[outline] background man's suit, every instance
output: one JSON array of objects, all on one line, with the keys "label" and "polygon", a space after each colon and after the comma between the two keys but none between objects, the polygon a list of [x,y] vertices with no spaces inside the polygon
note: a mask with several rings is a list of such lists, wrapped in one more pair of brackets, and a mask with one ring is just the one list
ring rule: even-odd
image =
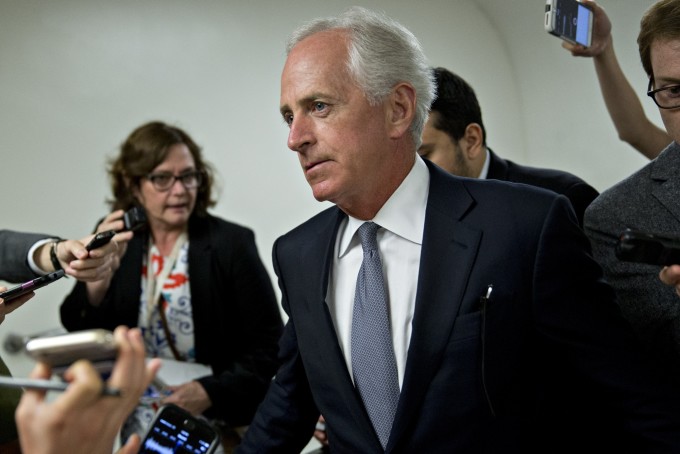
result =
[{"label": "background man's suit", "polygon": [[501,158],[488,149],[490,160],[487,178],[492,179],[522,183],[551,190],[559,194],[563,194],[569,199],[576,214],[580,225],[583,225],[584,212],[589,205],[598,195],[597,190],[575,175],[564,171],[526,166],[517,164],[511,161]]},{"label": "background man's suit", "polygon": [[660,266],[622,262],[616,258],[614,250],[619,234],[626,228],[658,233],[668,236],[680,237],[680,146],[673,142],[653,161],[632,175],[606,191],[596,199],[586,213],[585,230],[592,244],[594,256],[603,267],[606,278],[615,289],[623,315],[628,319],[637,333],[652,353],[661,360],[665,368],[680,370],[680,299],[672,287],[664,285],[659,279]]},{"label": "background man's suit", "polygon": [[[545,371],[552,365],[573,368],[607,391],[618,411],[638,434],[649,438],[659,453],[680,445],[680,433],[670,430],[667,422],[679,423],[678,399],[659,386],[650,389],[638,362],[629,328],[619,317],[610,287],[601,280],[601,271],[588,254],[588,244],[565,197],[528,186],[453,177],[428,162],[430,183],[412,334],[400,400],[387,452],[531,452],[535,448],[544,448],[544,452],[558,452],[564,439],[543,438],[542,397],[551,386]],[[282,294],[282,303],[290,318],[281,341],[282,365],[244,440],[241,452],[298,452],[309,440],[320,411],[326,418],[331,452],[364,453],[383,452],[346,367],[325,301],[329,269],[338,227],[345,215],[334,206],[278,239],[272,255]],[[641,405],[636,392],[649,392],[653,398]],[[493,284],[492,298],[484,304],[479,300]]]}]

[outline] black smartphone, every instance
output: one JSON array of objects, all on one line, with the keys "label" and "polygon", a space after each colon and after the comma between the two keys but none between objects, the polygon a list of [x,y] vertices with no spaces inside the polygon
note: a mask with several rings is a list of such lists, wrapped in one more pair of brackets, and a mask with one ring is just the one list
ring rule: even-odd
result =
[{"label": "black smartphone", "polygon": [[680,238],[673,238],[645,232],[630,229],[626,229],[621,234],[617,242],[615,249],[616,256],[621,260],[663,266],[676,264],[680,264]]},{"label": "black smartphone", "polygon": [[185,410],[173,404],[166,404],[158,410],[142,442],[139,453],[154,453],[209,454],[214,452],[220,441],[218,433],[207,423],[193,416]]},{"label": "black smartphone", "polygon": [[117,354],[117,346],[112,332],[104,329],[92,329],[51,336],[34,338],[28,341],[25,347],[26,351],[32,358],[49,364],[57,374],[62,373],[74,362],[80,359],[85,359],[91,361],[97,370],[102,374],[110,372],[115,362]]},{"label": "black smartphone", "polygon": [[109,230],[103,232],[97,233],[93,238],[86,246],[86,250],[90,251],[96,249],[105,245],[110,242],[113,237],[117,232],[113,230]]},{"label": "black smartphone", "polygon": [[124,225],[124,231],[133,231],[137,230],[146,225],[147,219],[145,212],[143,208],[139,206],[135,206],[124,213],[123,217]]},{"label": "black smartphone", "polygon": [[65,274],[64,270],[58,270],[12,287],[5,291],[0,293],[0,297],[7,303],[13,299],[45,286],[63,277]]},{"label": "black smartphone", "polygon": [[593,19],[593,12],[583,4],[576,0],[546,0],[544,28],[547,32],[574,44],[579,44],[585,47],[590,47],[592,39]]}]

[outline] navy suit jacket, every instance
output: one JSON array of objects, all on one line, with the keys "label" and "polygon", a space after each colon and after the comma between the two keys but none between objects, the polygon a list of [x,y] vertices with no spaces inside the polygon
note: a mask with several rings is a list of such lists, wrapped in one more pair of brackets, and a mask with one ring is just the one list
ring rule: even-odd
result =
[{"label": "navy suit jacket", "polygon": [[[672,453],[680,449],[680,400],[665,384],[650,378],[627,324],[621,319],[611,289],[602,279],[601,270],[589,255],[589,245],[565,197],[529,186],[454,177],[428,162],[430,181],[415,310],[403,384],[387,452],[458,453],[558,452],[563,439],[546,436],[543,396],[550,391],[552,366],[570,368],[588,379],[607,396],[635,436],[639,448]],[[383,452],[348,372],[325,300],[329,271],[338,227],[345,215],[336,207],[329,208],[277,240],[272,255],[282,294],[282,305],[290,317],[280,343],[282,364],[238,452],[299,452],[308,442],[320,412],[326,419],[331,452],[362,453]],[[492,297],[485,304],[479,299],[493,285]],[[573,436],[565,426],[563,438]]]},{"label": "navy suit jacket", "polygon": [[582,227],[585,210],[598,195],[598,191],[577,176],[564,171],[526,166],[517,164],[511,161],[499,157],[489,149],[490,161],[487,178],[492,179],[522,183],[551,190],[559,194],[565,195],[571,203],[580,224]]}]

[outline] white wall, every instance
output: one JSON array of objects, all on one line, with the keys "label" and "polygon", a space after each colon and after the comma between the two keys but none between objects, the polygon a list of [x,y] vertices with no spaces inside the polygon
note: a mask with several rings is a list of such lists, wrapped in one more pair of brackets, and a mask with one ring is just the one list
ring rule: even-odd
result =
[{"label": "white wall", "polygon": [[[296,156],[285,147],[287,131],[278,114],[279,76],[285,58],[283,48],[286,35],[299,23],[317,16],[338,13],[354,2],[346,1],[203,1],[161,0],[98,2],[83,0],[38,1],[0,0],[0,135],[2,228],[47,232],[66,237],[83,237],[107,210],[108,185],[104,163],[134,127],[157,118],[181,126],[194,137],[219,172],[222,188],[215,214],[251,227],[256,233],[261,256],[271,272],[270,250],[275,238],[326,206],[314,201],[298,167]],[[473,84],[481,101],[491,147],[504,156],[528,164],[558,167],[578,174],[602,190],[637,169],[645,161],[617,139],[601,100],[590,60],[576,60],[560,48],[559,40],[543,32],[543,0],[435,0],[427,2],[368,0],[361,5],[384,10],[418,35],[432,64],[451,68]],[[617,51],[625,70],[641,94],[647,83],[638,61],[635,40],[640,16],[652,0],[602,0],[614,23]],[[0,340],[9,333],[32,334],[59,326],[58,307],[73,281],[63,280],[40,291],[34,299],[0,325]],[[25,375],[32,365],[18,356],[3,355],[16,375]],[[654,121],[659,119],[650,102],[644,101]]]}]

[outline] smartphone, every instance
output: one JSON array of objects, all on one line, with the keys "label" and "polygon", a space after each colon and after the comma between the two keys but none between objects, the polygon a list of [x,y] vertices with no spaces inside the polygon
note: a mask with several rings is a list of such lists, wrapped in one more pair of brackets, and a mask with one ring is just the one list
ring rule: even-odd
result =
[{"label": "smartphone", "polygon": [[147,219],[145,212],[143,208],[139,206],[135,206],[124,213],[123,217],[124,225],[124,231],[133,231],[137,230],[146,225]]},{"label": "smartphone", "polygon": [[220,441],[218,433],[207,423],[193,416],[185,410],[173,404],[166,404],[158,410],[142,442],[139,453],[164,453],[209,454],[214,452]]},{"label": "smartphone", "polygon": [[116,233],[117,232],[113,230],[109,230],[103,232],[97,233],[89,243],[85,246],[86,250],[90,251],[98,248],[108,244]]},{"label": "smartphone", "polygon": [[585,47],[590,47],[592,38],[593,20],[593,14],[591,10],[576,0],[546,0],[544,25],[547,32],[571,43],[575,44],[579,44]]},{"label": "smartphone", "polygon": [[634,262],[663,266],[676,264],[680,264],[680,238],[674,238],[662,236],[656,234],[638,231],[630,229],[626,229],[621,234],[615,248],[616,255],[620,260]]},{"label": "smartphone", "polygon": [[91,329],[52,336],[33,338],[27,342],[25,348],[27,353],[34,359],[49,364],[58,375],[66,370],[72,363],[80,359],[85,359],[91,361],[97,370],[103,374],[110,372],[116,359],[117,349],[114,337],[112,332],[104,329]]},{"label": "smartphone", "polygon": [[6,303],[16,298],[31,292],[47,285],[63,277],[65,274],[64,270],[58,270],[12,287],[5,291],[0,293],[0,296]]}]

